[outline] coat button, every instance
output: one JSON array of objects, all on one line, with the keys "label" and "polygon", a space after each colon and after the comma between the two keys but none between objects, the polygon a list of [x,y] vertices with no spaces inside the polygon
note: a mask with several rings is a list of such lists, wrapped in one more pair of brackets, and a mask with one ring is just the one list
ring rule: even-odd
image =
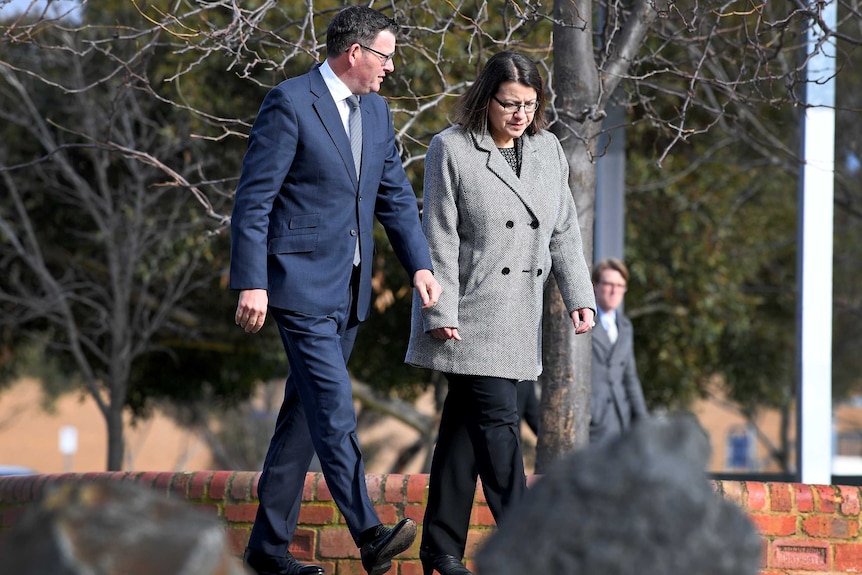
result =
[{"label": "coat button", "polygon": [[543,272],[541,268],[540,267],[537,271],[537,276],[541,276]]},{"label": "coat button", "polygon": [[511,229],[512,228],[514,227],[514,222],[510,220],[506,222],[506,227]]},{"label": "coat button", "polygon": [[350,233],[350,236],[355,236],[357,235],[357,231],[353,229],[351,229],[349,233]]},{"label": "coat button", "polygon": [[537,220],[533,220],[530,225],[530,226],[532,229],[536,229],[539,227],[539,223]]},{"label": "coat button", "polygon": [[507,275],[510,273],[510,269],[508,267],[504,267],[501,271],[501,272],[503,275]]}]

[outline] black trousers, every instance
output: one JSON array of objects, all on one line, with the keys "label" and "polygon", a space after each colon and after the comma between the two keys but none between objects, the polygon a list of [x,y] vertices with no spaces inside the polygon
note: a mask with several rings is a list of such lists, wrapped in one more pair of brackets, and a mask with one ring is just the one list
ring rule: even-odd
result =
[{"label": "black trousers", "polygon": [[507,510],[522,499],[527,488],[521,449],[516,380],[499,378],[446,374],[449,389],[442,413],[439,434],[433,458],[429,482],[429,494],[424,521],[421,548],[434,554],[448,554],[462,559],[464,555],[471,512],[477,484],[477,476],[481,478],[484,493],[489,507],[498,525]]}]

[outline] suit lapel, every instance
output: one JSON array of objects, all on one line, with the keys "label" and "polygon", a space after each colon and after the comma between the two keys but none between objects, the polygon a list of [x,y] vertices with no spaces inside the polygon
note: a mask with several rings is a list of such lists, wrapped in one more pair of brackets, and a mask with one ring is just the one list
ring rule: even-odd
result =
[{"label": "suit lapel", "polygon": [[489,134],[472,134],[477,148],[487,152],[488,156],[487,165],[488,169],[504,183],[507,187],[511,189],[533,215],[534,217],[538,217],[539,212],[536,207],[534,198],[528,186],[523,183],[533,181],[528,178],[530,170],[525,170],[526,166],[534,164],[536,159],[529,157],[535,151],[526,137],[522,137],[523,144],[522,155],[522,172],[520,180],[508,163],[498,151],[494,142]]},{"label": "suit lapel", "polygon": [[[336,148],[355,185],[358,181],[349,140],[336,105],[318,69],[318,67],[309,72],[310,86],[310,91],[318,98],[314,101],[313,106],[323,126]],[[368,130],[363,130],[363,149],[367,149]]]}]

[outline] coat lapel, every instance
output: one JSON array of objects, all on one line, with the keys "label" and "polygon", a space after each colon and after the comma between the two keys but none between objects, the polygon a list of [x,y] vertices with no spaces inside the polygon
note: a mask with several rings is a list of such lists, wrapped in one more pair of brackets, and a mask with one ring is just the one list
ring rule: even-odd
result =
[{"label": "coat lapel", "polygon": [[484,151],[488,154],[487,166],[489,170],[503,182],[507,187],[511,189],[533,215],[537,218],[540,212],[535,204],[535,199],[529,187],[522,182],[535,181],[535,177],[530,175],[531,169],[527,169],[528,164],[532,169],[537,159],[529,156],[533,155],[535,150],[527,137],[522,138],[523,142],[521,179],[517,176],[508,163],[499,152],[490,134],[472,134],[477,148]]},{"label": "coat lapel", "polygon": [[[313,106],[327,132],[338,152],[355,185],[358,181],[349,140],[336,105],[318,69],[314,68],[309,74],[310,84],[310,90],[318,99],[314,101]],[[363,149],[366,149],[368,135],[367,131],[363,129]]]}]

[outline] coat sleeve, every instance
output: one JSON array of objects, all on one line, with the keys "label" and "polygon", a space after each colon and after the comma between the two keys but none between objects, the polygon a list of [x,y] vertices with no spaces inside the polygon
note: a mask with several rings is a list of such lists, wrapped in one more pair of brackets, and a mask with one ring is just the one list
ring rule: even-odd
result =
[{"label": "coat sleeve", "polygon": [[231,250],[230,289],[267,289],[267,240],[272,207],[295,156],[298,131],[295,110],[286,93],[277,87],[268,93],[262,104],[249,136],[249,143],[243,161],[240,179],[235,196],[231,222]]},{"label": "coat sleeve", "polygon": [[558,168],[561,175],[558,192],[559,202],[558,215],[552,235],[550,245],[553,272],[563,300],[570,314],[576,309],[589,308],[596,312],[595,296],[591,282],[589,269],[583,253],[583,246],[576,207],[568,184],[569,170],[561,145],[554,135],[550,135],[556,150],[556,160],[559,164]]},{"label": "coat sleeve", "polygon": [[425,332],[442,327],[458,327],[458,300],[460,291],[459,276],[459,264],[460,240],[458,230],[457,190],[459,185],[457,158],[439,134],[432,139],[426,157],[425,166],[422,228],[428,241],[436,280],[441,284],[443,291],[436,306],[421,310]]}]

